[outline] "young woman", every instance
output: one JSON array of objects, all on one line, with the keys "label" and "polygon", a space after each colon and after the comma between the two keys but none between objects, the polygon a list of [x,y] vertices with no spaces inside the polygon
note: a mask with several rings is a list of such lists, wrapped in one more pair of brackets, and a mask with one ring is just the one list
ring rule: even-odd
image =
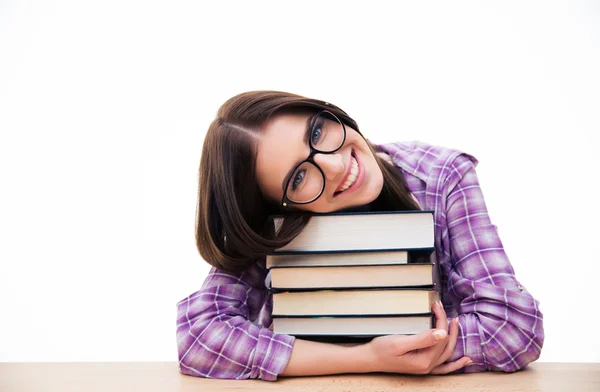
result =
[{"label": "young woman", "polygon": [[[213,266],[201,289],[178,303],[177,338],[181,373],[201,377],[274,380],[279,376],[377,372],[416,374],[440,374],[491,370],[511,372],[522,368],[539,357],[544,338],[542,318],[538,303],[516,279],[494,225],[490,222],[476,175],[474,158],[458,151],[417,142],[373,145],[361,134],[355,121],[334,104],[282,92],[258,91],[240,94],[227,101],[218,112],[206,135],[200,163],[197,215],[197,246],[202,257]],[[407,210],[434,209],[435,231],[435,251],[442,271],[443,301],[431,307],[437,318],[436,328],[413,336],[390,335],[376,338],[368,343],[351,346],[306,341],[270,331],[272,300],[265,285],[265,255],[287,243],[303,229],[313,212],[323,213],[342,210]],[[285,222],[275,235],[269,214],[286,214]]]}]

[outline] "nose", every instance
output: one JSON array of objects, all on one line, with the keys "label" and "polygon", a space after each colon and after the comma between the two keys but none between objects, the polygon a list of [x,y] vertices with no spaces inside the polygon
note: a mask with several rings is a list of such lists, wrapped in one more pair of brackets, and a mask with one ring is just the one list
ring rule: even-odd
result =
[{"label": "nose", "polygon": [[338,176],[339,174],[344,172],[344,165],[342,155],[333,153],[335,154],[317,154],[314,156],[314,160],[319,166],[323,171],[327,180],[331,180]]}]

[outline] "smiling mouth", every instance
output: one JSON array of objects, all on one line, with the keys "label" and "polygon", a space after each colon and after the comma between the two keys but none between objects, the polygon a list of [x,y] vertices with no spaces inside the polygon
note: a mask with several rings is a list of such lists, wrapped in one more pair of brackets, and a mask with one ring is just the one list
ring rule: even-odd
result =
[{"label": "smiling mouth", "polygon": [[352,151],[350,161],[351,166],[349,171],[344,182],[340,187],[334,194],[335,197],[350,188],[356,181],[358,177],[359,171],[359,165],[354,155],[354,151]]}]

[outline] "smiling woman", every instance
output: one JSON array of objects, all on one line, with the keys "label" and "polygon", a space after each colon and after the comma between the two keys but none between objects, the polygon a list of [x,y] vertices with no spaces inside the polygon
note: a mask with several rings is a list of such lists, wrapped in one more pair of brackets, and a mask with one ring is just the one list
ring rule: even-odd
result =
[{"label": "smiling woman", "polygon": [[[453,372],[516,371],[539,357],[544,338],[542,318],[538,303],[517,280],[494,226],[489,219],[475,170],[476,158],[459,151],[418,142],[372,145],[360,132],[357,124],[348,114],[333,104],[273,90],[242,93],[230,99],[219,110],[206,135],[200,165],[196,239],[199,252],[213,267],[200,290],[179,302],[177,332],[180,369],[182,373],[203,377],[276,379],[278,375],[310,375],[355,372],[387,372],[417,374],[445,374]],[[443,301],[431,307],[436,317],[436,328],[411,336],[393,335],[377,337],[368,343],[351,347],[307,341],[271,331],[272,298],[266,286],[265,256],[288,243],[303,230],[314,212],[324,213],[343,210],[414,210],[422,208],[435,211],[435,253],[441,268]],[[275,234],[271,214],[283,214],[283,223]]]},{"label": "smiling woman", "polygon": [[[401,173],[375,153],[375,148],[360,134],[357,123],[337,106],[323,101],[278,91],[254,91],[240,94],[227,101],[219,110],[206,135],[200,164],[197,226],[197,246],[202,257],[217,268],[233,271],[243,271],[258,259],[289,242],[302,230],[309,218],[308,212],[328,212],[354,208],[377,210],[411,210],[420,209],[411,194]],[[287,215],[276,237],[269,215],[283,213]],[[342,191],[348,179],[353,177],[352,166],[359,166],[356,180],[349,189]]]}]

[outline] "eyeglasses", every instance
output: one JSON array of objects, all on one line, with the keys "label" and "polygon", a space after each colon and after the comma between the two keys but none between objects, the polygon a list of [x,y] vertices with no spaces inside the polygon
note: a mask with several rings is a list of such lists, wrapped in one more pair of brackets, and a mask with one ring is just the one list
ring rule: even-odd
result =
[{"label": "eyeglasses", "polygon": [[308,128],[309,132],[308,142],[310,150],[309,156],[297,166],[293,170],[291,175],[287,180],[282,200],[282,204],[285,208],[289,204],[307,204],[315,201],[321,196],[325,188],[325,175],[322,169],[318,166],[314,160],[314,155],[318,153],[325,154],[332,154],[341,148],[345,141],[346,137],[346,130],[344,125],[337,116],[327,110],[322,110],[312,119]]}]

